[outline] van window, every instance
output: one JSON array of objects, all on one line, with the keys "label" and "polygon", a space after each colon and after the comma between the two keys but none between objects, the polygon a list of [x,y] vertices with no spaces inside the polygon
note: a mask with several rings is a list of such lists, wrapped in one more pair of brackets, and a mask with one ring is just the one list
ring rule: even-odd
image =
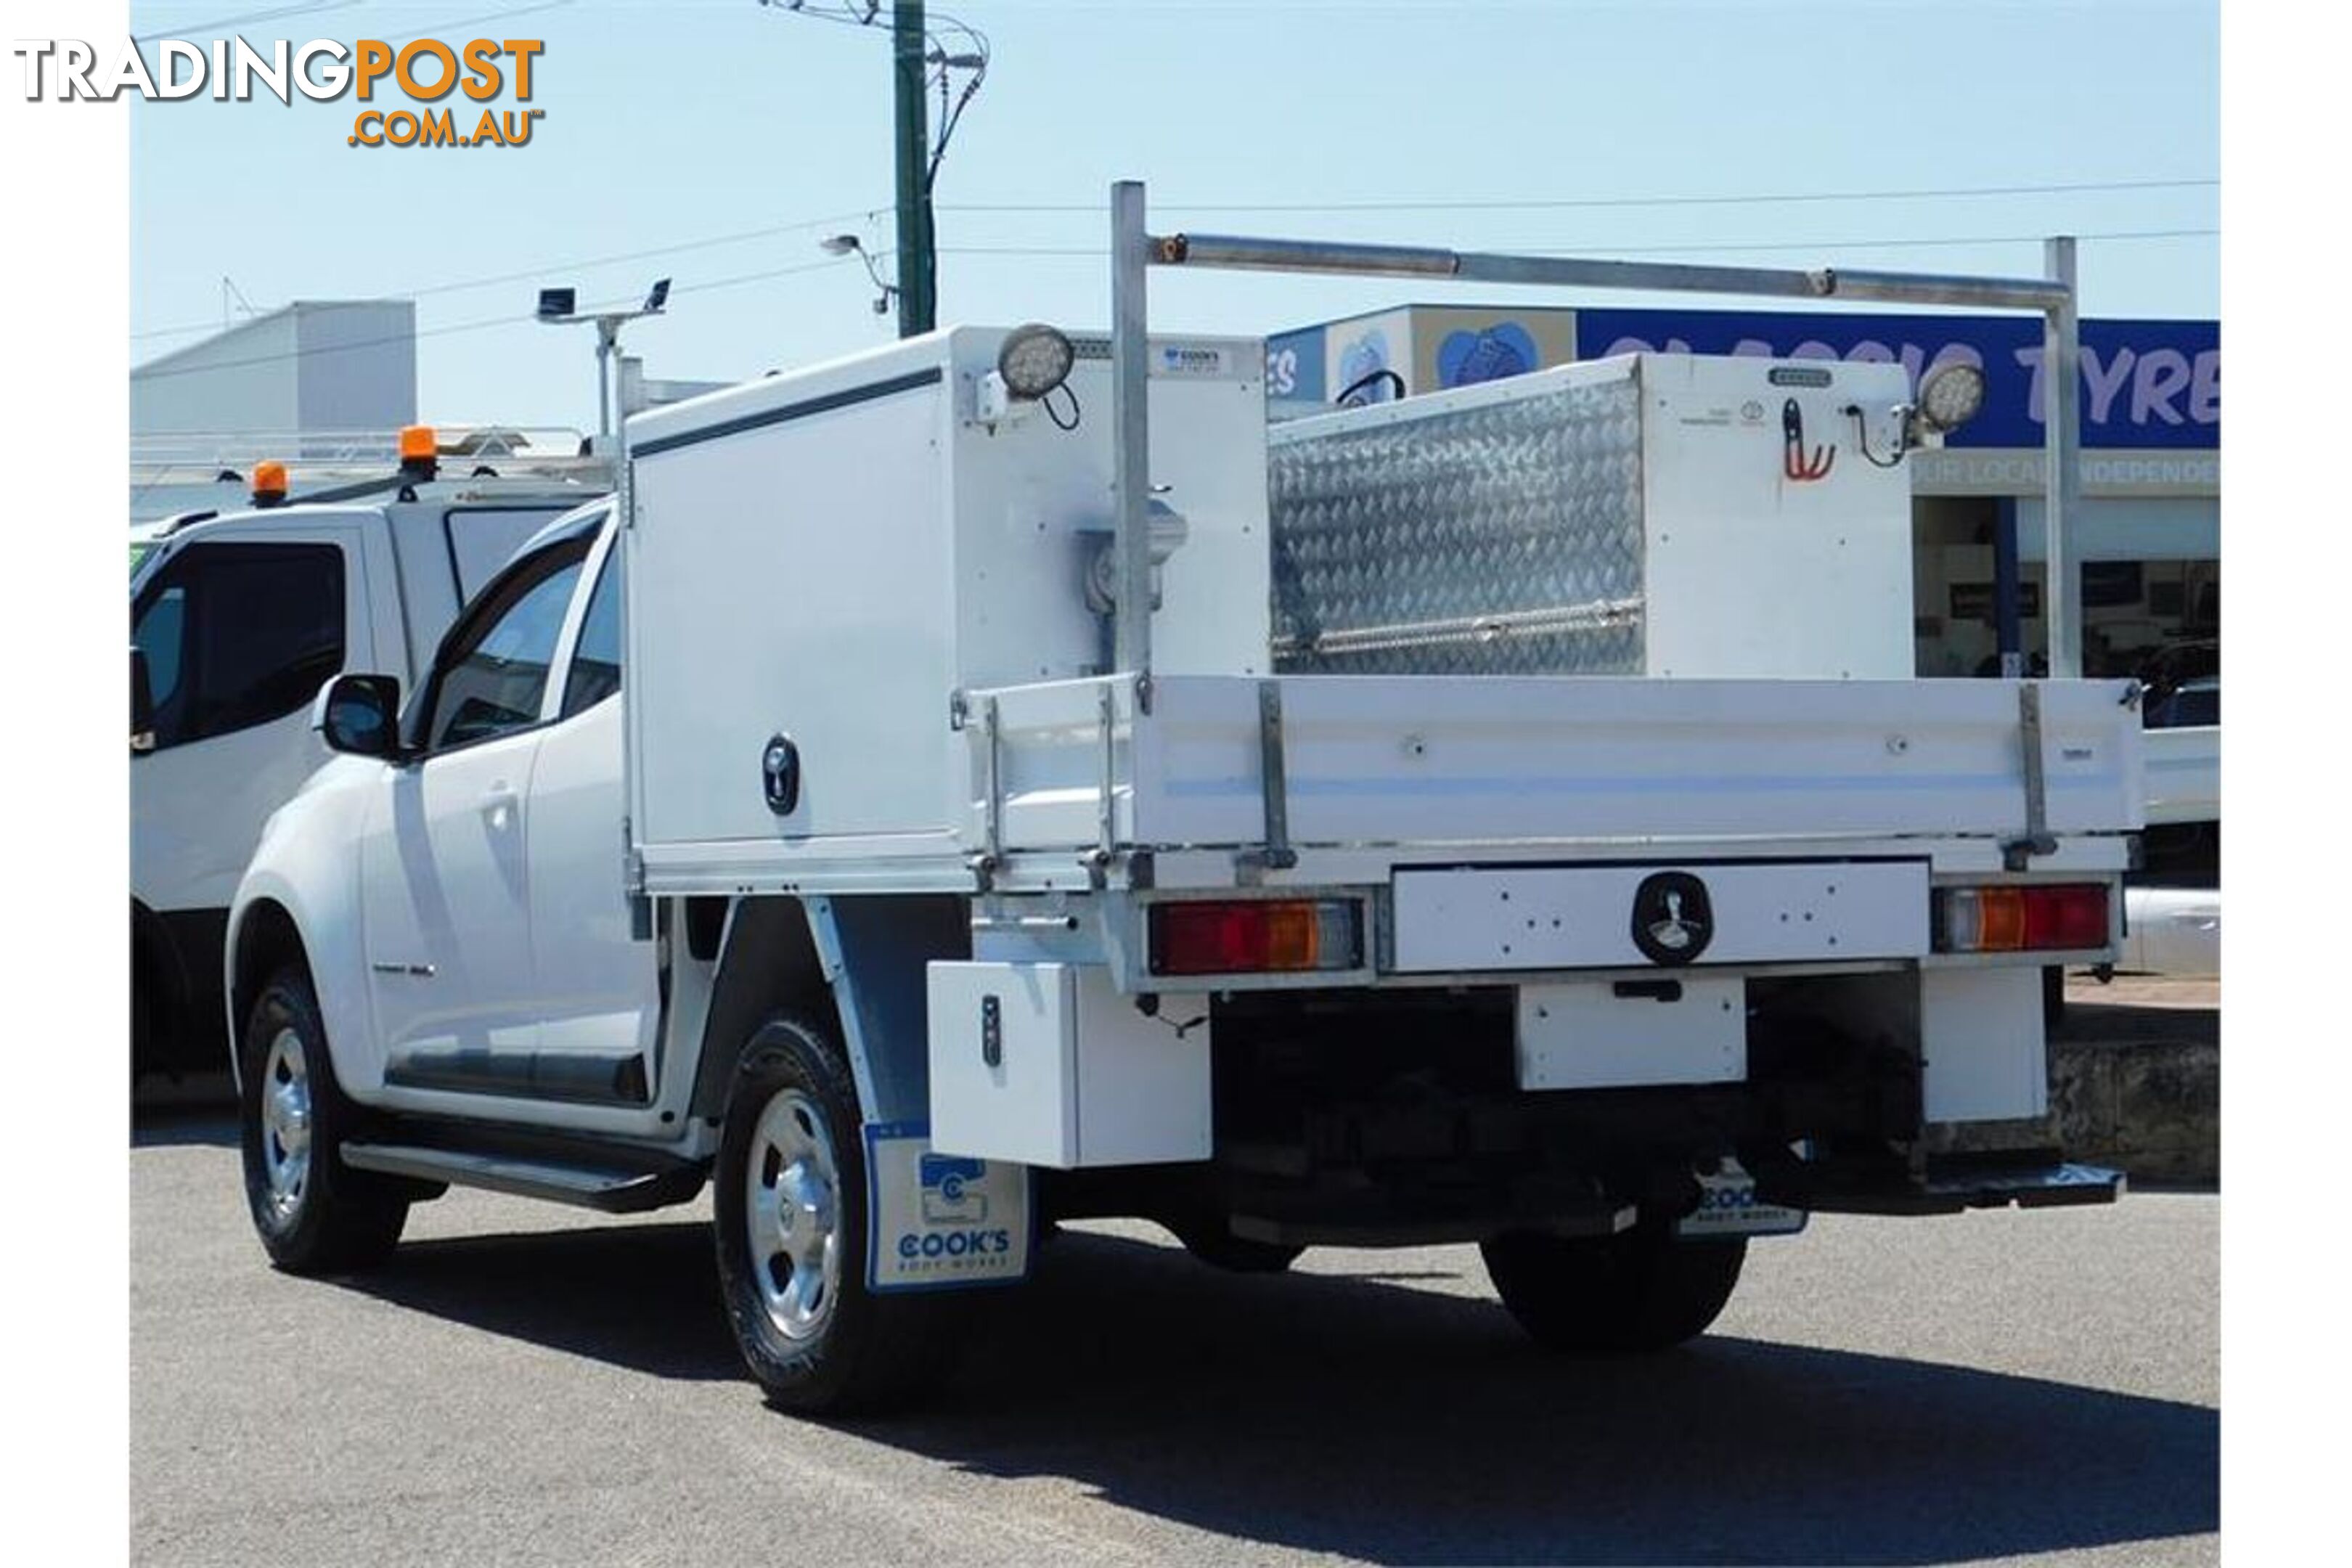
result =
[{"label": "van window", "polygon": [[132,643],[146,654],[152,699],[158,708],[171,704],[178,693],[185,641],[187,587],[176,583],[164,586],[144,610],[133,627]]},{"label": "van window", "polygon": [[342,668],[345,650],[344,569],[341,550],[331,544],[219,544],[191,545],[165,566],[134,605],[132,641],[147,657],[155,704],[157,749],[253,727],[306,708],[321,686]]}]

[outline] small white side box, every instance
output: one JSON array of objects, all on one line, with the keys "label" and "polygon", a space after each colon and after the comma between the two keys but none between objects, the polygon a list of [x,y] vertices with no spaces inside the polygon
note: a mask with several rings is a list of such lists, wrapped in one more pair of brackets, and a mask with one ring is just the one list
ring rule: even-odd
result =
[{"label": "small white side box", "polygon": [[1746,1074],[1744,980],[1740,979],[1669,976],[1619,986],[1606,982],[1523,985],[1518,992],[1516,1062],[1519,1087],[1526,1089],[1588,1089],[1739,1081]]},{"label": "small white side box", "polygon": [[1163,994],[1159,1014],[1148,1017],[1115,990],[1102,966],[1046,963],[934,962],[928,966],[928,1024],[931,1145],[939,1152],[1055,1168],[1200,1161],[1213,1153],[1211,1055],[1207,997]]}]

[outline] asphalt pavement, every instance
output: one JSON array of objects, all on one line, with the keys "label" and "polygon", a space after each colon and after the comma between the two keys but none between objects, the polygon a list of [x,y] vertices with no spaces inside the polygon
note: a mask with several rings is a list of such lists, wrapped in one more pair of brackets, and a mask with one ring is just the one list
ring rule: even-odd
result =
[{"label": "asphalt pavement", "polygon": [[141,1114],[131,1158],[131,1551],[137,1563],[1926,1563],[2012,1558],[2074,1564],[2210,1563],[2219,1555],[2218,1195],[2137,1194],[2113,1208],[1903,1221],[1820,1217],[1803,1237],[1756,1244],[1740,1290],[1712,1335],[1669,1355],[1624,1363],[1558,1361],[1538,1353],[1495,1303],[1474,1249],[1314,1250],[1286,1278],[1234,1278],[1196,1265],[1148,1225],[1086,1225],[1055,1239],[1032,1287],[997,1295],[965,1368],[919,1415],[825,1426],[772,1412],[741,1373],[717,1304],[705,1203],[627,1221],[464,1191],[415,1211],[403,1250],[383,1272],[339,1281],[299,1280],[268,1269],[243,1215],[232,1121],[217,1110],[180,1106]]}]

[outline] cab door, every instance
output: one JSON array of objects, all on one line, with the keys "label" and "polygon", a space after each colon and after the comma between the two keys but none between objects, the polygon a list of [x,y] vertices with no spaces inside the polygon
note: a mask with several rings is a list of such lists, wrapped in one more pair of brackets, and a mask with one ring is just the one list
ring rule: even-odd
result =
[{"label": "cab door", "polygon": [[454,628],[406,720],[413,761],[388,772],[371,807],[361,858],[368,977],[386,1088],[507,1096],[531,1092],[540,1032],[531,967],[529,827],[530,789],[553,700],[555,658],[579,584],[586,541],[562,539],[517,563],[491,584]]},{"label": "cab door", "polygon": [[533,960],[542,1018],[541,1047],[551,1073],[561,1071],[579,1093],[600,1092],[616,1105],[645,1105],[657,1088],[655,1047],[662,1016],[658,943],[635,934],[625,876],[625,814],[623,777],[621,553],[610,532],[590,564],[593,584],[569,649],[557,719],[547,730],[533,782],[530,826]]}]

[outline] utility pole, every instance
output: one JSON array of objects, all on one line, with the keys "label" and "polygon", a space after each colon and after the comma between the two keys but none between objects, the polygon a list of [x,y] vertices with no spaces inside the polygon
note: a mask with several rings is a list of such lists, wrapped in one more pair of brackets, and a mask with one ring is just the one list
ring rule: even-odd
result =
[{"label": "utility pole", "polygon": [[896,126],[896,176],[899,335],[905,338],[931,331],[935,324],[935,256],[929,172],[929,153],[925,93],[927,74],[925,15],[922,0],[895,0],[893,16]]}]

